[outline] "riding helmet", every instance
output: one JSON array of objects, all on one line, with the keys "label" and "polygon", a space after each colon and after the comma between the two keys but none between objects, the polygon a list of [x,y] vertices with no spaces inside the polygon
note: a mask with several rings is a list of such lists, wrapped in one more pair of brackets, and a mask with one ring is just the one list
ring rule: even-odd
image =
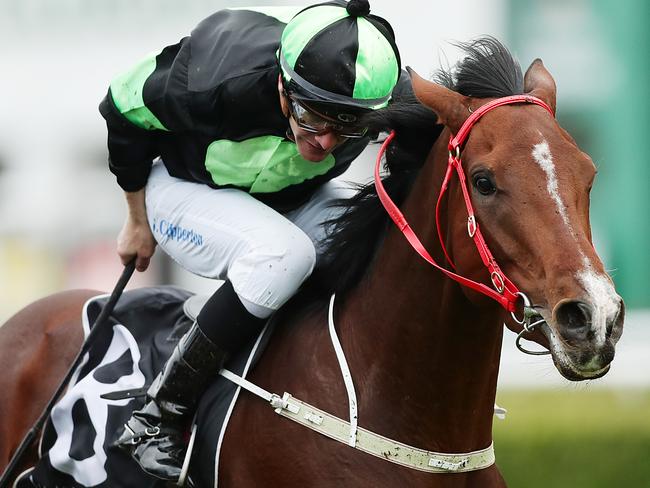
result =
[{"label": "riding helmet", "polygon": [[278,58],[285,89],[291,96],[322,113],[345,123],[353,123],[363,113],[385,107],[389,101],[400,74],[401,63],[392,27],[385,19],[371,14],[368,0],[333,0],[308,7],[296,14],[284,28],[278,53]]}]

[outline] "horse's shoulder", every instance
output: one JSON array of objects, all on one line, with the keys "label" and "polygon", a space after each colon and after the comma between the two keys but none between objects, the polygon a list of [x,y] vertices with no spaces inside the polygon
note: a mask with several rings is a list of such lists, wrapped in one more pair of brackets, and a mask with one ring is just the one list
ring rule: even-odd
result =
[{"label": "horse's shoulder", "polygon": [[274,319],[276,323],[274,335],[278,341],[284,343],[292,341],[292,337],[299,342],[304,343],[309,341],[308,337],[313,337],[318,329],[327,330],[327,304],[326,300],[319,300],[303,293],[293,298],[278,311]]},{"label": "horse's shoulder", "polygon": [[250,374],[252,380],[276,392],[290,391],[292,394],[303,393],[307,390],[318,389],[312,377],[317,370],[321,380],[329,379],[331,371],[336,369],[334,377],[339,381],[340,375],[328,331],[328,311],[327,302],[323,300],[311,300],[307,297],[299,295],[288,302],[273,318],[273,331],[267,346]]}]

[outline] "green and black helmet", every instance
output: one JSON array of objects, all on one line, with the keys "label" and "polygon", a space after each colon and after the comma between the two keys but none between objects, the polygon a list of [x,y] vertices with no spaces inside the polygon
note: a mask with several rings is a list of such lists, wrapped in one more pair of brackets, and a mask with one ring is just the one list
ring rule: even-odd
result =
[{"label": "green and black helmet", "polygon": [[388,104],[393,89],[399,78],[401,63],[392,28],[385,19],[370,14],[370,7],[367,0],[335,0],[308,7],[293,17],[283,31],[278,56],[285,90],[293,97],[327,116],[346,122],[354,122],[361,114],[384,107]]}]

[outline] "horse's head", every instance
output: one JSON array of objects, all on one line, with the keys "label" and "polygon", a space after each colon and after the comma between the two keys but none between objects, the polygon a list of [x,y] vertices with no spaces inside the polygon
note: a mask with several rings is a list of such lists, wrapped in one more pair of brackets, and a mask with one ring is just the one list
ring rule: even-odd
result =
[{"label": "horse's head", "polygon": [[[544,108],[531,104],[513,104],[491,110],[473,127],[462,152],[462,162],[476,216],[489,247],[504,272],[530,299],[535,310],[544,320],[531,338],[550,349],[556,366],[563,376],[572,380],[592,379],[605,375],[614,356],[615,345],[623,331],[624,305],[593,246],[589,217],[589,194],[596,172],[594,164],[570,136]],[[417,97],[434,111],[451,133],[455,134],[471,113],[491,99],[464,95],[439,84],[427,81],[412,73],[413,86]],[[460,273],[485,281],[484,270],[474,247],[468,244],[465,207],[459,185],[454,183],[449,192],[448,225],[450,252]],[[556,89],[554,79],[538,59],[530,67],[523,78],[523,91],[542,100],[555,111]],[[522,328],[510,322],[512,330]],[[439,152],[447,149],[440,144]]]}]

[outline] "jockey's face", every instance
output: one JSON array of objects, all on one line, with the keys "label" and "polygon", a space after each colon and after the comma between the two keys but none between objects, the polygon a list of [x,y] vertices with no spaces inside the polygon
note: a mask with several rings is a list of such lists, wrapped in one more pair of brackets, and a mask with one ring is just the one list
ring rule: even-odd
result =
[{"label": "jockey's face", "polygon": [[300,127],[294,117],[290,116],[289,121],[294,140],[301,156],[308,161],[319,162],[325,159],[336,147],[345,142],[346,138],[339,135],[331,129],[326,129],[325,131],[317,133],[310,132]]},{"label": "jockey's face", "polygon": [[313,115],[314,120],[320,116],[313,114],[305,113],[305,108],[298,105],[287,96],[282,84],[281,78],[278,79],[278,87],[282,111],[289,119],[291,134],[288,134],[294,141],[301,156],[308,161],[317,162],[323,161],[334,149],[346,141],[348,137],[340,135],[335,129],[326,124],[316,132],[314,128],[299,122],[295,110],[302,110],[301,115]]}]

